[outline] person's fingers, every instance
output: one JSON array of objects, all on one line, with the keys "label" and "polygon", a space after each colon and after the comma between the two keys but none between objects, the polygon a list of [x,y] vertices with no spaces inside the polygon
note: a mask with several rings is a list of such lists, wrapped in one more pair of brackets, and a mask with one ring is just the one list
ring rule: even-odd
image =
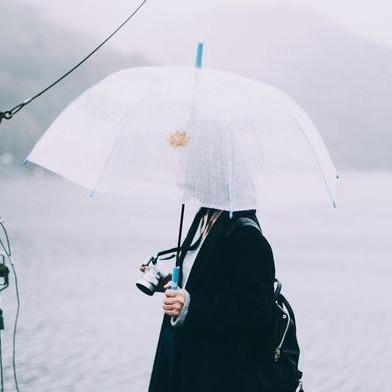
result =
[{"label": "person's fingers", "polygon": [[166,289],[170,289],[171,287],[172,282],[170,281],[168,282],[163,286],[165,290]]},{"label": "person's fingers", "polygon": [[181,295],[179,295],[175,297],[166,297],[163,299],[163,303],[166,304],[170,305],[171,304],[178,303],[182,305],[185,303],[185,300],[183,296]]},{"label": "person's fingers", "polygon": [[182,308],[181,304],[177,303],[173,304],[171,304],[169,305],[165,304],[164,303],[162,307],[166,314],[168,312],[173,312],[179,314],[181,312]]},{"label": "person's fingers", "polygon": [[180,311],[181,309],[181,308],[180,304],[176,303],[174,304],[163,304],[163,306],[162,306],[164,310],[176,310]]},{"label": "person's fingers", "polygon": [[166,288],[165,295],[168,297],[173,297],[177,296],[182,292],[179,290],[175,290],[168,288],[167,290]]},{"label": "person's fingers", "polygon": [[178,317],[181,312],[183,307],[185,303],[185,294],[183,289],[179,290],[173,290],[167,289],[165,292],[165,299],[164,297],[162,308],[163,306],[164,313],[170,316],[174,317]]},{"label": "person's fingers", "polygon": [[163,307],[164,313],[177,316],[181,313],[181,307],[179,306],[174,305],[170,306],[164,305]]},{"label": "person's fingers", "polygon": [[177,298],[164,298],[163,303],[166,305],[172,305],[177,302],[179,302],[175,299]]},{"label": "person's fingers", "polygon": [[181,310],[184,305],[185,301],[181,298],[168,298],[163,300],[163,305],[170,306],[175,306],[179,308]]},{"label": "person's fingers", "polygon": [[170,298],[174,297],[178,297],[180,298],[185,299],[185,297],[184,290],[182,289],[178,290],[166,289],[165,294],[165,296]]},{"label": "person's fingers", "polygon": [[163,308],[167,310],[171,310],[173,309],[181,311],[183,306],[184,306],[185,300],[181,294],[178,295],[174,297],[168,297],[164,298],[163,303]]}]

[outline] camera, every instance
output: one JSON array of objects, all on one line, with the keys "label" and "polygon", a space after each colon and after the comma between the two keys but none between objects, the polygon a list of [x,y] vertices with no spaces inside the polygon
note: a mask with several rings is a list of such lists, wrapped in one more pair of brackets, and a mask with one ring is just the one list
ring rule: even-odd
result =
[{"label": "camera", "polygon": [[171,275],[171,265],[167,265],[170,263],[164,263],[157,257],[151,256],[146,262],[142,264],[143,274],[138,281],[136,285],[141,291],[148,295],[152,296],[156,292],[158,287],[165,279],[169,280]]},{"label": "camera", "polygon": [[5,254],[4,254],[0,252],[0,292],[7,288],[9,285],[9,270],[5,263]]}]

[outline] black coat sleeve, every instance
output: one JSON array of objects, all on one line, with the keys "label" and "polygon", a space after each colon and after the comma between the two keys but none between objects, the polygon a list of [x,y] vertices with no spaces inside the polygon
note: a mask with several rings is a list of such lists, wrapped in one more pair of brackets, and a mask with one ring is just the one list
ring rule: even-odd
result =
[{"label": "black coat sleeve", "polygon": [[[274,275],[274,265],[271,247],[259,230],[252,226],[244,226],[238,228],[225,238],[222,245],[224,250],[221,254],[223,259],[220,276],[208,277],[208,282],[203,285],[203,289],[191,295],[190,305],[184,327],[196,331],[221,334],[254,334],[269,330],[272,312]],[[225,279],[225,285],[217,284],[223,289],[217,290],[210,286],[216,284],[218,279]]]}]

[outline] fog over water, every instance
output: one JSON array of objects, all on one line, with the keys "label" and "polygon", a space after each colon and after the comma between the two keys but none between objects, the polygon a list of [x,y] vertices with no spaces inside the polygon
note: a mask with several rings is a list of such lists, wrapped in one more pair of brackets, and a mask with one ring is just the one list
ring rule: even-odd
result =
[{"label": "fog over water", "polygon": [[[175,244],[180,206],[161,201],[153,203],[98,194],[92,200],[84,189],[57,178],[37,178],[1,179],[0,197],[1,216],[5,218],[9,231],[18,273],[22,307],[17,339],[17,360],[20,391],[47,392],[125,391],[144,392],[147,387],[162,315],[160,295],[149,298],[137,290],[134,284],[139,275],[138,266],[145,256]],[[327,392],[338,389],[345,392],[391,392],[392,378],[389,365],[392,361],[392,344],[389,334],[392,327],[391,289],[389,282],[392,271],[392,205],[392,174],[381,172],[342,172],[340,181],[337,210],[327,206],[278,207],[258,212],[264,231],[274,250],[278,277],[283,280],[284,288],[296,311],[302,353],[301,367],[304,372],[306,391]],[[16,304],[13,278],[10,287],[1,294],[6,326],[2,336],[7,391],[12,389],[12,326]],[[188,223],[194,211],[191,207],[186,214]]]}]

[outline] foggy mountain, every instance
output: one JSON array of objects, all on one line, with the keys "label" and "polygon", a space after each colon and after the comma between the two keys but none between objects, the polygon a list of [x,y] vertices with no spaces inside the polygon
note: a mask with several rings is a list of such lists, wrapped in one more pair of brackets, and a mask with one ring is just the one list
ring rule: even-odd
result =
[{"label": "foggy mountain", "polygon": [[[168,25],[160,31],[146,26],[145,54],[137,53],[127,57],[111,50],[110,42],[73,74],[20,112],[10,121],[4,121],[0,126],[0,157],[9,150],[15,155],[16,163],[24,157],[60,111],[81,92],[108,74],[122,68],[149,63],[144,56],[155,59],[154,63],[192,64],[195,44],[199,41],[205,42],[204,65],[237,73],[275,85],[288,93],[309,113],[323,136],[338,170],[344,168],[392,168],[392,111],[390,107],[392,100],[392,51],[357,37],[315,12],[284,5],[259,8],[245,7],[222,12],[213,12],[190,20],[182,19]],[[55,27],[26,7],[0,5],[0,110],[8,109],[41,90],[68,70],[98,44],[97,40]],[[190,53],[185,59],[184,53]]]},{"label": "foggy mountain", "polygon": [[[100,43],[96,39],[76,34],[57,27],[40,18],[32,8],[15,4],[9,5],[3,2],[0,6],[0,111],[8,110],[44,89],[70,69]],[[24,108],[11,121],[4,120],[0,125],[0,165],[6,163],[19,165],[49,125],[65,106],[87,88],[109,74],[123,68],[141,65],[148,65],[148,61],[140,54],[136,53],[128,57],[119,54],[110,49],[110,41],[78,69],[52,89]]]},{"label": "foggy mountain", "polygon": [[185,53],[193,53],[194,44],[200,40],[205,42],[205,66],[229,71],[275,85],[288,93],[308,112],[323,136],[337,168],[392,168],[392,51],[357,37],[316,12],[285,5],[257,8],[244,7],[206,15],[189,20],[185,19],[165,28],[165,42],[159,41],[150,50],[159,58],[165,58],[165,62],[185,63],[179,56]]}]

